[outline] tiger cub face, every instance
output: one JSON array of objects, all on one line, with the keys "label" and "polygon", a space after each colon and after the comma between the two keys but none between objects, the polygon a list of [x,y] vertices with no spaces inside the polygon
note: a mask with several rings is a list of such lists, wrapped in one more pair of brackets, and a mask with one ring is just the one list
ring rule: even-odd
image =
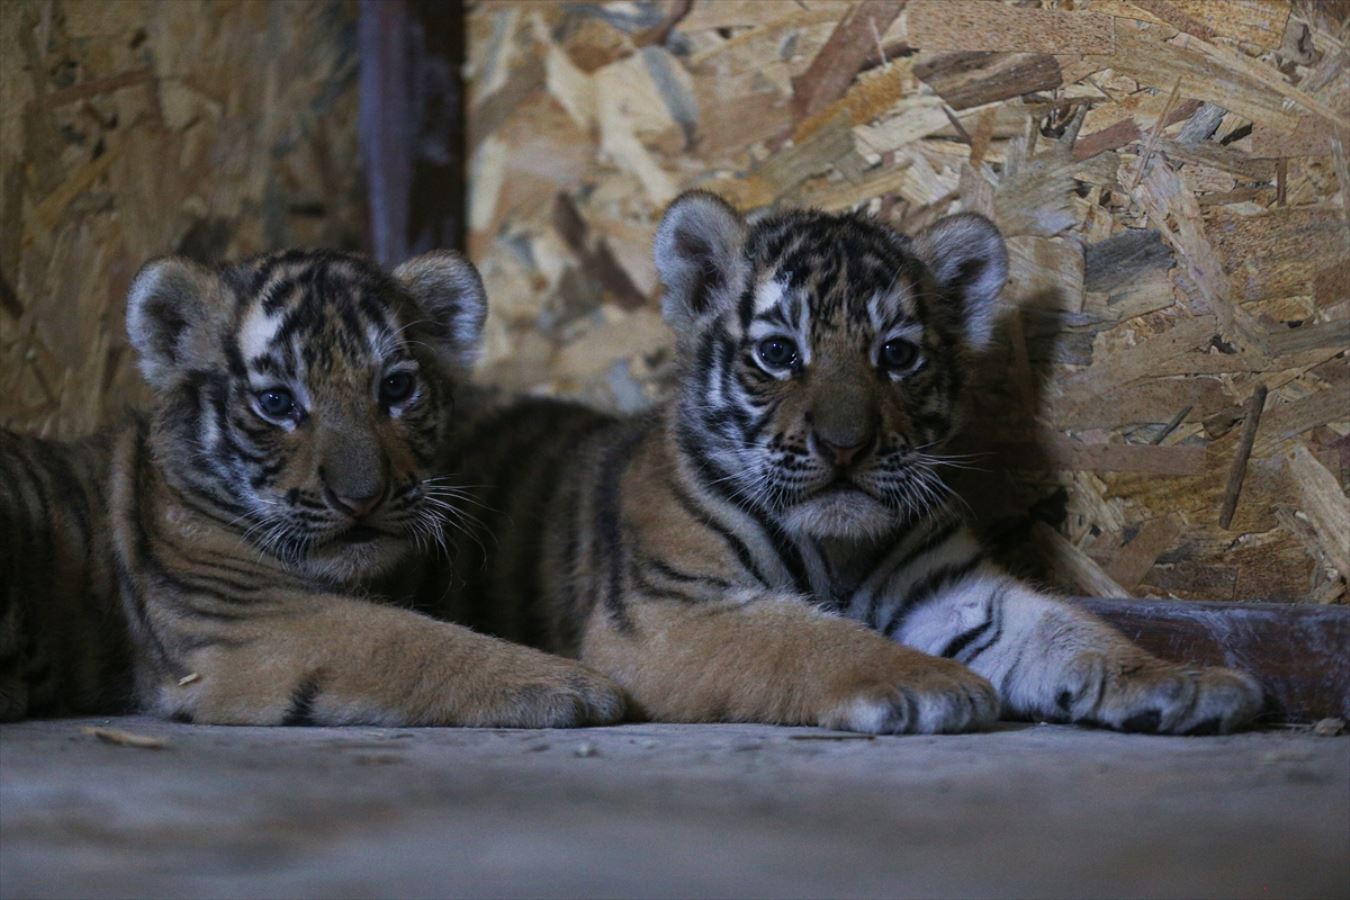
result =
[{"label": "tiger cub face", "polygon": [[678,437],[688,458],[704,468],[704,480],[734,501],[776,518],[787,530],[824,537],[858,538],[882,535],[938,498],[934,451],[955,430],[966,352],[983,348],[990,336],[993,303],[1007,276],[1007,256],[1001,235],[987,219],[971,214],[948,217],[911,240],[866,217],[805,211],[781,213],[749,225],[715,196],[695,192],[677,199],[661,222],[656,244],[656,262],[665,287],[664,313],[679,334],[684,367],[678,402]]},{"label": "tiger cub face", "polygon": [[455,253],[433,253],[410,261],[389,274],[360,257],[330,252],[292,251],[211,270],[175,257],[151,262],[135,277],[128,300],[128,330],[143,374],[159,395],[153,430],[156,459],[171,482],[216,506],[251,543],[315,576],[339,583],[371,577],[387,570],[414,545],[439,541],[449,488],[432,478],[453,424],[451,382],[471,365],[486,313],[486,299],[475,269]]}]

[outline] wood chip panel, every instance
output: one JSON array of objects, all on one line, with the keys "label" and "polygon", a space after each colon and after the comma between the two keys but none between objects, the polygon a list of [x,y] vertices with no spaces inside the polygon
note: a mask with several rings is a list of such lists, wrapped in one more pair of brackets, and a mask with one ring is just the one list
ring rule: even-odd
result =
[{"label": "wood chip panel", "polygon": [[348,2],[261,3],[238,0],[143,2],[139,0],[5,0],[0,3],[0,425],[52,436],[73,437],[108,423],[145,399],[124,335],[124,293],[138,266],[153,256],[177,252],[208,262],[294,245],[361,246],[365,217],[356,135],[355,5]]}]

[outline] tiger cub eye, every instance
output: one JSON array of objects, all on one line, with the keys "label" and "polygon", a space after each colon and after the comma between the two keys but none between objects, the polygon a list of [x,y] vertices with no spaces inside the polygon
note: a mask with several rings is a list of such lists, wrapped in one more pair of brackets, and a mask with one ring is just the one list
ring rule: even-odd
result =
[{"label": "tiger cub eye", "polygon": [[287,418],[295,412],[295,404],[293,396],[290,391],[284,388],[276,387],[257,392],[256,398],[259,408],[266,417],[274,419],[280,419]]},{"label": "tiger cub eye", "polygon": [[775,369],[784,369],[789,367],[797,360],[798,352],[796,345],[791,339],[780,336],[773,336],[761,340],[756,348],[756,354],[763,365],[768,368]]},{"label": "tiger cub eye", "polygon": [[413,392],[415,383],[411,373],[404,371],[392,373],[384,378],[380,387],[380,400],[386,405],[392,405],[406,400]]},{"label": "tiger cub eye", "polygon": [[893,371],[904,370],[913,364],[918,354],[917,347],[908,341],[898,339],[894,339],[885,343],[880,349],[878,361],[882,368]]}]

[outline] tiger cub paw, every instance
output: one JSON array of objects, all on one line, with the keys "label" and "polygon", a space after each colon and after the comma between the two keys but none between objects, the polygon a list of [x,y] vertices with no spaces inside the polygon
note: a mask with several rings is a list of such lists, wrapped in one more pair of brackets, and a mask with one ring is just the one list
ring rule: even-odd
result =
[{"label": "tiger cub paw", "polygon": [[1056,698],[1056,713],[1052,718],[1100,725],[1122,731],[1173,734],[1204,734],[1229,733],[1249,723],[1261,710],[1264,698],[1261,686],[1250,675],[1228,668],[1193,668],[1174,664],[1143,654],[1121,658],[1101,653],[1082,653],[1070,667]]},{"label": "tiger cub paw", "polygon": [[903,664],[864,674],[834,693],[834,698],[818,722],[822,727],[873,734],[926,733],[957,733],[982,729],[998,719],[999,701],[996,691],[988,681],[965,667],[944,659],[923,657],[916,663],[907,652]]},{"label": "tiger cub paw", "polygon": [[622,720],[626,712],[625,694],[618,685],[606,677],[570,660],[532,653],[529,666],[520,666],[497,690],[496,702],[484,709],[474,724],[485,727],[566,728],[613,724]]}]

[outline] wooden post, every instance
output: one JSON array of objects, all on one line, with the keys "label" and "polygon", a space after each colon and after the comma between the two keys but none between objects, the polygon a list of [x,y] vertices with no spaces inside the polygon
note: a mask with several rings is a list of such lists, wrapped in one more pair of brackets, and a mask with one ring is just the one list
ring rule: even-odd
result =
[{"label": "wooden post", "polygon": [[465,190],[463,89],[460,72],[464,56],[464,6],[457,0],[361,0],[358,42],[360,57],[360,134],[368,185],[371,253],[380,264],[392,265],[432,248],[463,248],[464,239]]}]

